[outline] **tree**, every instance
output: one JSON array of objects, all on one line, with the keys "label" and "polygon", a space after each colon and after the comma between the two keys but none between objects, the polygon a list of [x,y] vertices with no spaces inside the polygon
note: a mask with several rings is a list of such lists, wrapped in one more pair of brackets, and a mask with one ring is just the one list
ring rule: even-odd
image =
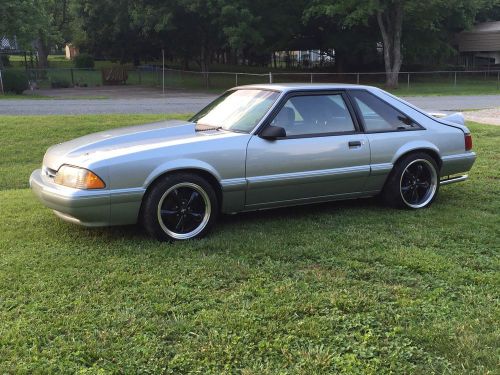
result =
[{"label": "tree", "polygon": [[[312,8],[315,13],[336,19],[340,26],[350,28],[359,25],[372,25],[376,22],[383,45],[383,52],[386,77],[386,86],[390,88],[398,87],[398,77],[403,61],[403,47],[405,40],[404,29],[423,30],[431,30],[439,33],[445,31],[447,22],[451,19],[456,28],[465,28],[472,24],[477,13],[492,6],[497,0],[422,0],[418,2],[410,0],[318,0],[313,3]],[[408,49],[413,47],[408,45]]]},{"label": "tree", "polygon": [[33,29],[35,32],[34,41],[38,54],[38,63],[40,68],[48,68],[48,56],[51,48],[58,45],[61,46],[65,40],[63,36],[63,30],[67,32],[67,29],[69,13],[68,9],[69,5],[69,0],[34,0],[34,4],[35,8],[31,10],[36,14],[36,20]]},{"label": "tree", "polygon": [[16,1],[8,0],[0,0],[0,35],[9,37],[10,38],[16,37],[18,41],[24,45],[32,41],[34,34],[31,25],[35,21],[34,13],[30,11],[34,8],[34,0],[20,0]]},{"label": "tree", "polygon": [[[381,60],[375,48],[379,39],[378,35],[373,25],[361,23],[346,27],[343,21],[344,17],[340,15],[330,14],[325,14],[325,9],[320,5],[310,7],[305,10],[303,18],[303,22],[305,26],[305,32],[313,41],[312,48],[317,48],[335,58],[335,70],[342,73],[347,65],[351,71],[354,69],[358,71],[382,69],[381,65]],[[333,54],[326,51],[333,49]]]},{"label": "tree", "polygon": [[74,23],[74,43],[84,50],[98,57],[106,57],[118,60],[122,63],[134,60],[138,61],[140,56],[148,52],[143,48],[150,43],[140,34],[140,30],[134,23],[131,14],[134,8],[134,3],[127,0],[85,0],[74,3],[72,10],[76,19]]},{"label": "tree", "polygon": [[386,76],[386,85],[390,88],[394,88],[398,86],[398,79],[400,70],[402,63],[401,45],[404,8],[403,0],[386,1],[385,4],[380,3],[376,10],[376,16],[378,25],[382,36],[384,60]]},{"label": "tree", "polygon": [[32,48],[34,43],[38,53],[40,67],[44,68],[48,66],[47,56],[50,50],[54,45],[61,44],[64,40],[63,35],[67,35],[69,31],[69,0],[0,0],[0,18],[2,21],[0,24],[0,35],[5,35],[11,38],[15,36],[20,44],[25,48]]}]

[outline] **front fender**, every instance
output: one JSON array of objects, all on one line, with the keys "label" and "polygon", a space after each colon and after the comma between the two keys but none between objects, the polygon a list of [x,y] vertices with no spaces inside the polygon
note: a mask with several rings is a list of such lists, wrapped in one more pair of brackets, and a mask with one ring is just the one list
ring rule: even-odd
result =
[{"label": "front fender", "polygon": [[220,184],[221,180],[221,177],[215,168],[211,165],[203,161],[196,159],[174,159],[176,160],[171,160],[157,166],[146,178],[143,185],[145,189],[157,178],[162,175],[166,173],[178,170],[191,169],[196,169],[204,171],[209,173],[215,177]]}]

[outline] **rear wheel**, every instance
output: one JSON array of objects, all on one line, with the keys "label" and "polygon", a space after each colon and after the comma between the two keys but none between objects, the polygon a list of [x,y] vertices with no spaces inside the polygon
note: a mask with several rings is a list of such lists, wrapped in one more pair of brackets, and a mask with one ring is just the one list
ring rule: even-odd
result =
[{"label": "rear wheel", "polygon": [[202,178],[193,174],[175,174],[165,177],[154,185],[146,195],[141,212],[143,225],[149,234],[161,241],[178,240],[184,240],[204,237],[215,223],[218,212],[218,205],[216,193],[210,184]]},{"label": "rear wheel", "polygon": [[401,208],[416,209],[427,207],[433,202],[437,195],[439,188],[439,170],[436,162],[432,157],[425,153],[413,153],[403,158],[395,165],[393,170],[387,181],[382,194],[385,202],[392,206]]}]

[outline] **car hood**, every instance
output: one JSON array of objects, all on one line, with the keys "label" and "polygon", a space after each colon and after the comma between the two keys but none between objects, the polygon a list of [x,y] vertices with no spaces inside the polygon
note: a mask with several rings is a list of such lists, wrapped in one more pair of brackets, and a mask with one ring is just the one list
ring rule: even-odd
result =
[{"label": "car hood", "polygon": [[62,143],[50,147],[45,154],[43,164],[46,167],[57,171],[62,164],[72,164],[83,167],[91,160],[95,161],[106,157],[106,155],[115,155],[120,153],[136,151],[139,149],[147,149],[156,145],[177,142],[181,143],[203,137],[227,134],[229,132],[221,131],[196,132],[194,123],[177,120],[171,120],[156,123],[113,129],[91,134]]}]

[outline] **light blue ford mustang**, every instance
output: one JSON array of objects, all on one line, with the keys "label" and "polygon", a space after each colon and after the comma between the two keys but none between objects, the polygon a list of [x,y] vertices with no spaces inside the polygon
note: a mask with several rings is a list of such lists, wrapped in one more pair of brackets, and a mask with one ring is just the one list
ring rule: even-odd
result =
[{"label": "light blue ford mustang", "polygon": [[34,170],[30,179],[31,188],[38,198],[64,220],[88,226],[124,225],[141,222],[150,234],[160,240],[182,240],[201,237],[212,228],[219,213],[230,213],[317,202],[374,196],[380,194],[385,202],[395,207],[417,209],[429,206],[436,197],[440,185],[465,180],[475,160],[470,133],[459,114],[443,118],[436,118],[378,88],[353,85],[336,85],[270,84],[237,87],[226,92],[187,122],[168,121],[101,132],[53,146],[45,153],[42,169]]}]

